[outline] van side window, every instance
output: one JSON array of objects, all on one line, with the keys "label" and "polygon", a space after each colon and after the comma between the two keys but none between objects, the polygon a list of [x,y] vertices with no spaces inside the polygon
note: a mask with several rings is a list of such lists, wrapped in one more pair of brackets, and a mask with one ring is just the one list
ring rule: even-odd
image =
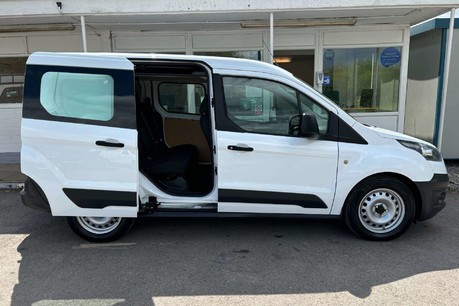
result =
[{"label": "van side window", "polygon": [[205,94],[205,87],[201,84],[172,83],[161,83],[159,86],[159,104],[168,112],[174,113],[191,114],[200,114],[199,110],[201,102],[204,98]]},{"label": "van side window", "polygon": [[305,95],[300,93],[300,98],[301,112],[304,113],[308,113],[313,114],[316,118],[318,125],[319,129],[319,133],[322,135],[326,134],[328,130],[328,126],[329,116],[328,111],[324,108],[320,106],[310,98],[309,97]]},{"label": "van side window", "polygon": [[[292,122],[298,122],[300,113],[305,112],[313,113],[318,120],[320,132],[327,133],[328,117],[328,112],[291,87],[272,81],[254,78],[238,77],[223,77],[223,83],[224,94],[226,105],[226,111],[228,118],[242,129],[248,132],[252,132],[275,135],[287,135],[292,136]],[[301,112],[298,105],[301,104]]]},{"label": "van side window", "polygon": [[107,121],[113,118],[114,110],[114,80],[110,75],[61,72],[46,72],[43,76],[41,81],[40,96],[40,101],[42,105],[49,114],[56,116],[103,121]]}]

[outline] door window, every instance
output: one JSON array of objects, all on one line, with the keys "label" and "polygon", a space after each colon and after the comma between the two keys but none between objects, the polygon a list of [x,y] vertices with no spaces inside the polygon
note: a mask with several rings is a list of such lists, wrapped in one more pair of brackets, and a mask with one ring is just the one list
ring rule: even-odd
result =
[{"label": "door window", "polygon": [[262,133],[264,134],[292,136],[298,130],[293,127],[299,124],[300,113],[307,112],[315,115],[319,125],[320,132],[324,135],[327,131],[328,123],[328,112],[323,108],[303,94],[283,84],[271,81],[261,79],[238,77],[224,77],[223,81],[226,106],[226,111],[228,118],[242,129],[248,132]]},{"label": "door window", "polygon": [[114,81],[112,77],[108,75],[59,72],[48,72],[43,75],[41,84],[40,97],[40,102],[49,114],[56,116],[84,119],[107,121],[113,117],[114,109]]},{"label": "door window", "polygon": [[205,96],[205,87],[201,84],[173,83],[161,83],[159,86],[159,103],[166,111],[175,113],[194,114],[199,114],[199,110],[201,102]]}]

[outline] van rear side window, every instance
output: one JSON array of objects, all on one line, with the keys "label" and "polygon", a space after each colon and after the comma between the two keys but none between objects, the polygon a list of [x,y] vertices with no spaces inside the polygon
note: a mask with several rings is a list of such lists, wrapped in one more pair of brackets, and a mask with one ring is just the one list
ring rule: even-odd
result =
[{"label": "van rear side window", "polygon": [[42,77],[40,89],[40,102],[49,114],[56,116],[103,121],[107,121],[113,118],[114,112],[114,79],[109,75],[60,72],[46,72]]}]

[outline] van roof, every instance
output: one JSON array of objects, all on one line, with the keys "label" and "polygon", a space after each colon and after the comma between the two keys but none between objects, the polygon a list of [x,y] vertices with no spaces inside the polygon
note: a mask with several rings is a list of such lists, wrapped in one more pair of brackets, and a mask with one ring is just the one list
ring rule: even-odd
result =
[{"label": "van roof", "polygon": [[[106,58],[137,60],[168,60],[191,61],[204,62],[213,69],[235,70],[248,71],[255,71],[273,74],[289,78],[293,76],[291,73],[274,65],[259,61],[244,59],[209,56],[185,55],[146,53],[109,53],[91,52],[85,53],[63,52],[34,52],[27,60],[27,65],[43,65],[66,66],[78,66],[82,65],[81,60],[85,59],[94,60]],[[133,68],[122,64],[120,60],[118,69],[131,69]],[[101,68],[108,68],[108,66],[101,65]],[[71,61],[72,58],[76,61]]]}]

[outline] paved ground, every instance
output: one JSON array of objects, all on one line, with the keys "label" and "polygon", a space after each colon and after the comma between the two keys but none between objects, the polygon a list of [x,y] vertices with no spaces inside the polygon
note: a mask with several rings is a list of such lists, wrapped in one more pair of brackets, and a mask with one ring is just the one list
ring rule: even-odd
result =
[{"label": "paved ground", "polygon": [[16,163],[11,164],[1,163],[0,164],[0,183],[22,183],[24,182],[26,177],[20,172],[20,165]]},{"label": "paved ground", "polygon": [[16,191],[0,191],[0,305],[235,305],[360,304],[383,305],[391,304],[418,305],[436,304],[459,305],[459,194],[453,192],[447,196],[448,206],[435,219],[413,225],[405,235],[394,241],[381,243],[364,241],[355,237],[338,222],[329,222],[277,219],[264,220],[244,219],[220,220],[140,220],[128,235],[116,243],[106,244],[90,244],[74,236],[63,218],[53,218],[47,214],[23,207]]}]

